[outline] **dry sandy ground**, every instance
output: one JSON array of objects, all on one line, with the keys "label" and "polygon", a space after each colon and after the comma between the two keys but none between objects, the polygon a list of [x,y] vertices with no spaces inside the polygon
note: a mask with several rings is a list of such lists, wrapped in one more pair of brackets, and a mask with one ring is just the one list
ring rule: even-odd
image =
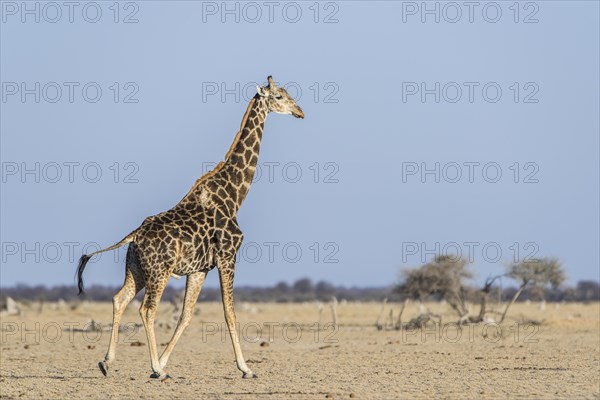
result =
[{"label": "dry sandy ground", "polygon": [[[338,307],[339,330],[315,331],[319,316],[316,304],[238,304],[238,318],[244,339],[242,344],[248,364],[258,375],[258,379],[242,379],[235,365],[232,347],[222,328],[223,316],[220,304],[200,302],[200,309],[175,349],[166,370],[174,379],[164,382],[151,378],[147,341],[143,327],[121,334],[116,360],[107,377],[102,376],[96,364],[104,357],[109,337],[108,332],[80,331],[90,319],[108,325],[112,314],[111,304],[84,303],[74,310],[67,306],[45,305],[41,313],[35,304],[30,305],[22,316],[3,317],[0,348],[0,393],[3,398],[221,398],[229,399],[384,398],[598,398],[600,394],[600,347],[599,304],[549,304],[541,311],[538,304],[517,304],[512,311],[513,318],[499,327],[493,324],[463,327],[461,332],[452,324],[426,332],[378,330],[373,326],[382,306],[374,303],[340,303]],[[157,335],[160,352],[173,332],[173,305],[162,303],[157,320]],[[429,304],[432,311],[442,313],[444,324],[456,319],[445,304]],[[122,322],[140,323],[137,309],[129,307]],[[540,328],[516,323],[522,317],[544,320]],[[404,315],[408,317],[418,315],[417,306],[408,306]],[[332,319],[326,304],[321,317],[324,324]],[[399,304],[387,305],[386,316],[391,306],[398,312]]]}]

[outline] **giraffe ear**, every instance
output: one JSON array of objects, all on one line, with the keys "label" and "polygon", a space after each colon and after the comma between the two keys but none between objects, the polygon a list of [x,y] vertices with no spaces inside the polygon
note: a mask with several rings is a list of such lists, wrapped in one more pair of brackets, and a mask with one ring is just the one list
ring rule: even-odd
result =
[{"label": "giraffe ear", "polygon": [[257,94],[258,92],[259,96],[264,97],[267,95],[266,90],[267,89],[259,85],[257,85]]}]

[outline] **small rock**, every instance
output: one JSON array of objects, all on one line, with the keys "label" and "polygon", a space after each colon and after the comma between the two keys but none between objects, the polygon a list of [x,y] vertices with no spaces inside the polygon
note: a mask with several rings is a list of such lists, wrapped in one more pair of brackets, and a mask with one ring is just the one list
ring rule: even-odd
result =
[{"label": "small rock", "polygon": [[88,345],[87,348],[90,349],[95,349],[96,346],[94,345]]},{"label": "small rock", "polygon": [[349,396],[351,398],[355,398],[355,394],[354,393],[350,393]]},{"label": "small rock", "polygon": [[269,343],[264,341],[260,343],[260,347],[269,347]]},{"label": "small rock", "polygon": [[133,342],[129,345],[136,347],[145,346],[145,343],[138,341],[134,341],[136,342]]}]

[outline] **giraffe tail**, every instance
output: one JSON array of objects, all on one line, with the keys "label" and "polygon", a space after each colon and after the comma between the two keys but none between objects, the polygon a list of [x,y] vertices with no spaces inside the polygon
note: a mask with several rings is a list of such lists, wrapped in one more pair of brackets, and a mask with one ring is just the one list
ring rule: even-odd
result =
[{"label": "giraffe tail", "polygon": [[83,293],[84,289],[83,280],[83,272],[85,268],[87,263],[94,255],[108,251],[114,250],[131,242],[135,239],[136,230],[127,236],[119,242],[105,249],[100,250],[86,255],[82,255],[79,261],[76,273],[77,274],[79,295]]}]

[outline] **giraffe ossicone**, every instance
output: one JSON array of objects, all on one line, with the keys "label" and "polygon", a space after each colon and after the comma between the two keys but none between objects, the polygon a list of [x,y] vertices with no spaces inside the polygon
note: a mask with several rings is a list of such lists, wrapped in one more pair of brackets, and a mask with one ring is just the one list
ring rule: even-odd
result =
[{"label": "giraffe ossicone", "polygon": [[[287,114],[299,118],[304,118],[303,111],[283,88],[277,87],[270,75],[267,86],[257,88],[257,94],[251,100],[243,117],[240,129],[224,159],[215,168],[198,179],[187,194],[170,210],[146,218],[140,226],[115,245],[81,257],[77,270],[79,294],[83,293],[83,282],[82,275],[88,261],[94,255],[129,244],[126,259],[125,281],[123,287],[113,298],[113,321],[112,332],[106,357],[98,365],[104,376],[108,374],[110,364],[114,361],[121,317],[126,307],[139,291],[146,287],[145,296],[140,308],[140,314],[146,331],[151,361],[152,377],[167,378],[164,369],[173,350],[182,333],[190,323],[194,308],[207,273],[216,266],[219,275],[225,318],[232,341],[238,369],[243,372],[243,378],[256,377],[244,360],[236,327],[236,320],[233,303],[233,285],[236,255],[243,241],[243,235],[236,218],[239,209],[247,194],[255,174],[265,120],[269,113]],[[186,276],[186,286],[182,312],[172,338],[159,358],[154,329],[155,314],[164,289],[170,276],[178,277]]]}]

